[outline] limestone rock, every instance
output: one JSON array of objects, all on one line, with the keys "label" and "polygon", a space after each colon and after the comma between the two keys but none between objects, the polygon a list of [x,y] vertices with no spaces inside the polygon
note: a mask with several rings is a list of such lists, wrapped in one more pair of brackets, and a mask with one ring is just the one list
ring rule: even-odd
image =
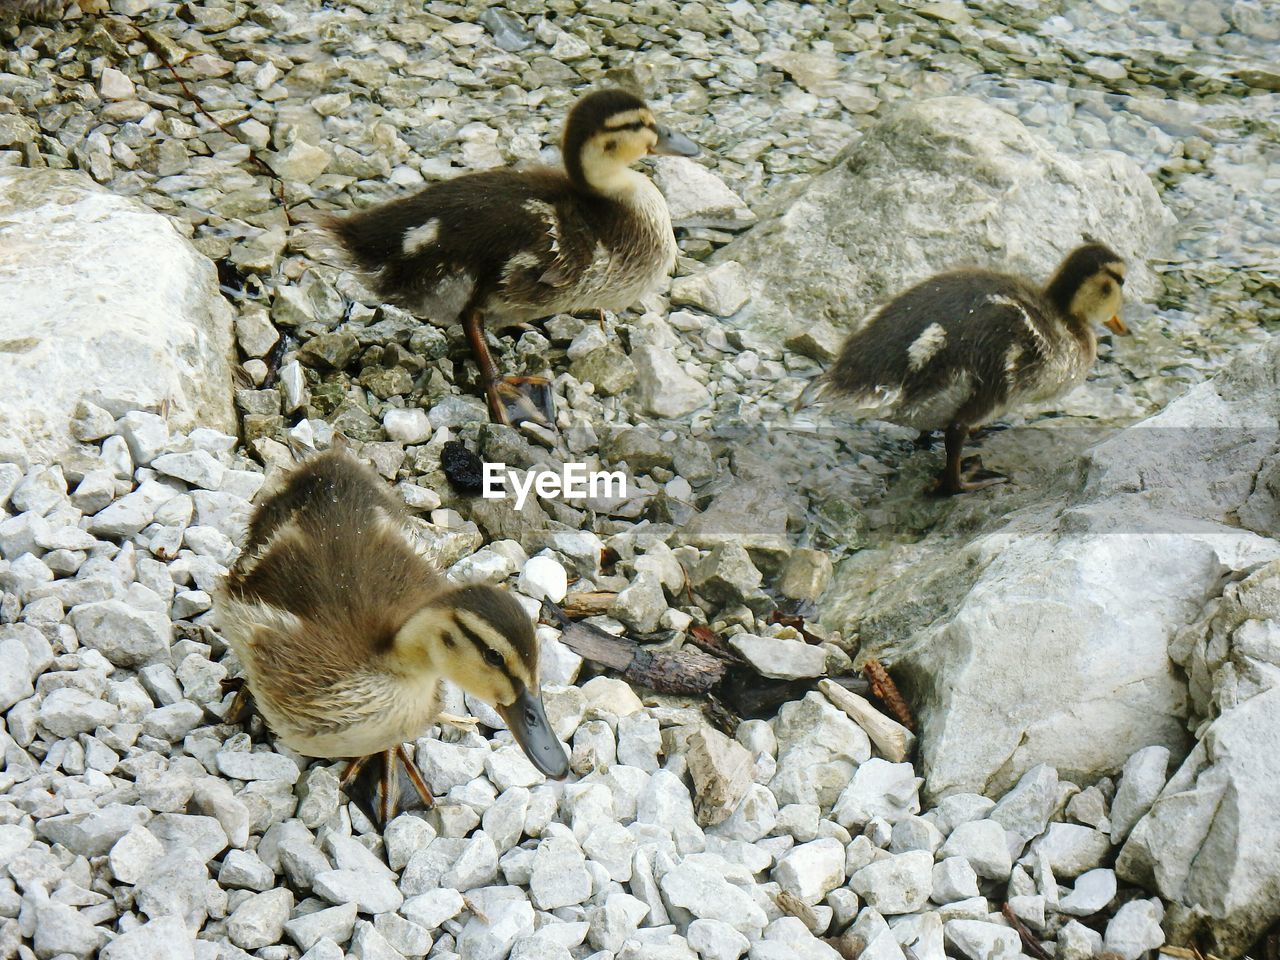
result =
[{"label": "limestone rock", "polygon": [[135,200],[108,193],[79,172],[21,168],[0,174],[0,242],[4,249],[4,269],[0,271],[0,300],[8,306],[0,318],[0,340],[9,345],[0,354],[0,380],[11,386],[0,417],[0,432],[19,439],[35,459],[47,459],[73,442],[68,427],[79,402],[86,399],[118,416],[130,409],[157,409],[167,404],[170,425],[180,430],[203,425],[235,433],[232,399],[232,311],[219,292],[213,264],[181,237],[167,219]]},{"label": "limestone rock", "polygon": [[655,162],[654,181],[666,198],[673,227],[707,227],[732,230],[745,228],[755,223],[757,218],[736,194],[712,172],[694,160],[681,157],[659,157]]},{"label": "limestone rock", "polygon": [[[1184,724],[1189,694],[1184,675],[1170,659],[1172,642],[1221,588],[1223,574],[1280,556],[1280,543],[1239,528],[1238,513],[1255,493],[1255,482],[1272,450],[1259,442],[1280,416],[1280,342],[1267,342],[1159,413],[1093,447],[1047,499],[1010,515],[1005,525],[961,545],[937,531],[946,546],[914,566],[910,583],[889,584],[868,598],[860,583],[836,581],[824,596],[824,620],[840,629],[856,622],[863,653],[893,662],[917,712],[921,754],[932,798],[962,791],[985,791],[996,797],[1038,763],[1049,763],[1074,783],[1114,774],[1141,747],[1164,746],[1176,761],[1190,747]],[[1188,661],[1195,696],[1210,686],[1206,676]]]},{"label": "limestone rock", "polygon": [[[974,98],[949,97],[912,102],[846,149],[832,169],[810,181],[784,211],[718,251],[714,261],[750,264],[747,281],[752,302],[735,320],[742,325],[781,339],[823,318],[847,329],[857,324],[879,302],[935,272],[974,261],[1044,279],[1086,232],[1108,243],[1130,261],[1130,288],[1141,298],[1156,290],[1156,280],[1145,264],[1146,253],[1172,221],[1146,174],[1135,162],[1118,153],[1093,153],[1078,161],[1060,154],[1005,111]],[[902,239],[902,224],[911,224],[910,243]],[[1045,222],[1055,223],[1052,232],[1040,228]]]}]

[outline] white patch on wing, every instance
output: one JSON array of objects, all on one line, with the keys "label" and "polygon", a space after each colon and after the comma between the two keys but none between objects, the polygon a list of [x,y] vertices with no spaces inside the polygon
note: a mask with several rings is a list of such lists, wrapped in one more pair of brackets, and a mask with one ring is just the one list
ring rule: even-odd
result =
[{"label": "white patch on wing", "polygon": [[560,224],[554,206],[544,201],[533,199],[524,201],[523,208],[526,212],[536,216],[542,220],[550,240],[550,250],[554,254],[559,252]]},{"label": "white patch on wing", "polygon": [[512,256],[503,266],[503,283],[509,283],[518,271],[536,268],[541,262],[536,254],[526,251],[521,251]]},{"label": "white patch on wing", "polygon": [[405,231],[403,242],[404,255],[412,255],[435,243],[439,234],[440,222],[438,218],[432,218],[423,224]]},{"label": "white patch on wing", "polygon": [[1004,367],[1007,381],[1011,387],[1015,385],[1019,367],[1019,363],[1023,354],[1023,350],[1019,344],[1013,343],[1006,352],[1004,360]]},{"label": "white patch on wing", "polygon": [[987,297],[988,302],[999,305],[1012,307],[1019,312],[1024,324],[1032,335],[1043,355],[1047,355],[1051,352],[1052,347],[1048,340],[1027,311],[1025,305],[1017,300],[1005,295],[998,294]]},{"label": "white patch on wing", "polygon": [[922,369],[928,361],[940,351],[945,345],[947,337],[945,329],[939,323],[932,323],[910,345],[907,350],[909,368],[914,371]]}]

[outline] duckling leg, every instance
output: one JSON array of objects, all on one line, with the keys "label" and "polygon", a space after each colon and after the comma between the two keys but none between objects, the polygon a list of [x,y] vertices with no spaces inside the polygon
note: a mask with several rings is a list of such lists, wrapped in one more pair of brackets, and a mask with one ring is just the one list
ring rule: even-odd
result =
[{"label": "duckling leg", "polygon": [[944,439],[946,455],[946,465],[935,489],[937,493],[944,495],[954,495],[981,489],[1004,482],[1007,478],[1000,476],[992,476],[977,480],[965,480],[962,474],[962,457],[964,442],[968,435],[969,425],[953,421],[945,430]]},{"label": "duckling leg", "polygon": [[506,425],[513,425],[527,420],[537,422],[549,428],[554,424],[554,404],[549,382],[542,377],[516,377],[500,378],[485,340],[483,314],[479,309],[471,309],[465,314],[463,323],[473,355],[479,369],[482,387],[485,391],[491,417],[496,422]]},{"label": "duckling leg", "polygon": [[402,744],[396,748],[398,757],[405,768],[409,778],[424,804],[428,808],[434,806],[435,800],[433,795],[415,762]]}]

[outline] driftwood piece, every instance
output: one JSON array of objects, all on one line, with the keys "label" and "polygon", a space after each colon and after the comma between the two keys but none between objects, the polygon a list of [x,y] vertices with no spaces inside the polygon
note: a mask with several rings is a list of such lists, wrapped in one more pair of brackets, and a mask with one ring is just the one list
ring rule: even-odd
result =
[{"label": "driftwood piece", "polygon": [[818,688],[834,705],[842,710],[864,730],[884,758],[895,763],[904,761],[914,750],[916,737],[909,729],[879,711],[866,699],[827,678],[818,682]]},{"label": "driftwood piece", "polygon": [[544,601],[544,615],[561,629],[561,641],[580,656],[617,671],[623,680],[664,693],[687,695],[705,694],[719,683],[727,667],[725,662],[698,649],[688,648],[650,652],[628,638],[613,636],[595,626],[571,620],[558,605]]},{"label": "driftwood piece", "polygon": [[606,615],[617,594],[613,591],[585,591],[567,594],[561,608],[566,616],[574,620],[595,616]]},{"label": "driftwood piece", "polygon": [[872,693],[881,700],[897,720],[909,730],[914,731],[915,724],[909,708],[888,672],[878,660],[870,658],[863,665],[863,671],[870,682]]}]

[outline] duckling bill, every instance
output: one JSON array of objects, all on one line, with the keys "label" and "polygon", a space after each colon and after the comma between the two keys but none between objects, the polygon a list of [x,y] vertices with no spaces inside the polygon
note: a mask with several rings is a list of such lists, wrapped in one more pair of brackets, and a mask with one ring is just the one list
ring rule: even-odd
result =
[{"label": "duckling bill", "polygon": [[343,779],[344,788],[372,756],[382,757],[380,818],[384,824],[394,813],[396,759],[403,764],[424,805],[434,798],[403,744],[420,736],[439,716],[444,678],[495,707],[532,763],[547,777],[565,777],[569,762],[544,713],[538,676],[538,645],[531,618],[508,592],[486,585],[455,586],[445,581],[420,554],[404,508],[375,473],[344,450],[335,449],[300,464],[255,508],[242,552],[215,598],[224,636],[243,664],[247,686],[268,727],[287,747],[306,756],[354,758]]},{"label": "duckling bill", "polygon": [[937,487],[940,493],[955,494],[1001,482],[1004,478],[965,479],[960,456],[969,430],[1018,405],[1052,399],[1083,378],[1096,358],[1095,324],[1102,324],[1120,335],[1128,332],[1119,316],[1126,268],[1123,259],[1103,243],[1088,243],[1070,252],[1044,287],[1019,277],[985,270],[961,270],[934,275],[891,300],[846,340],[834,365],[816,381],[814,392],[861,417],[886,421],[925,431],[944,430],[946,462]]},{"label": "duckling bill", "polygon": [[460,320],[465,328],[493,419],[506,424],[526,419],[551,421],[550,393],[544,378],[500,378],[485,341],[484,321],[508,326],[564,312],[624,309],[658,286],[674,267],[677,250],[666,202],[650,179],[630,167],[643,157],[656,154],[695,155],[699,149],[685,136],[661,127],[644,100],[618,89],[585,95],[568,114],[562,141],[563,168],[499,169],[463,175],[372,209],[327,221],[328,229],[356,266],[366,272],[377,295],[418,315],[446,323]]}]

